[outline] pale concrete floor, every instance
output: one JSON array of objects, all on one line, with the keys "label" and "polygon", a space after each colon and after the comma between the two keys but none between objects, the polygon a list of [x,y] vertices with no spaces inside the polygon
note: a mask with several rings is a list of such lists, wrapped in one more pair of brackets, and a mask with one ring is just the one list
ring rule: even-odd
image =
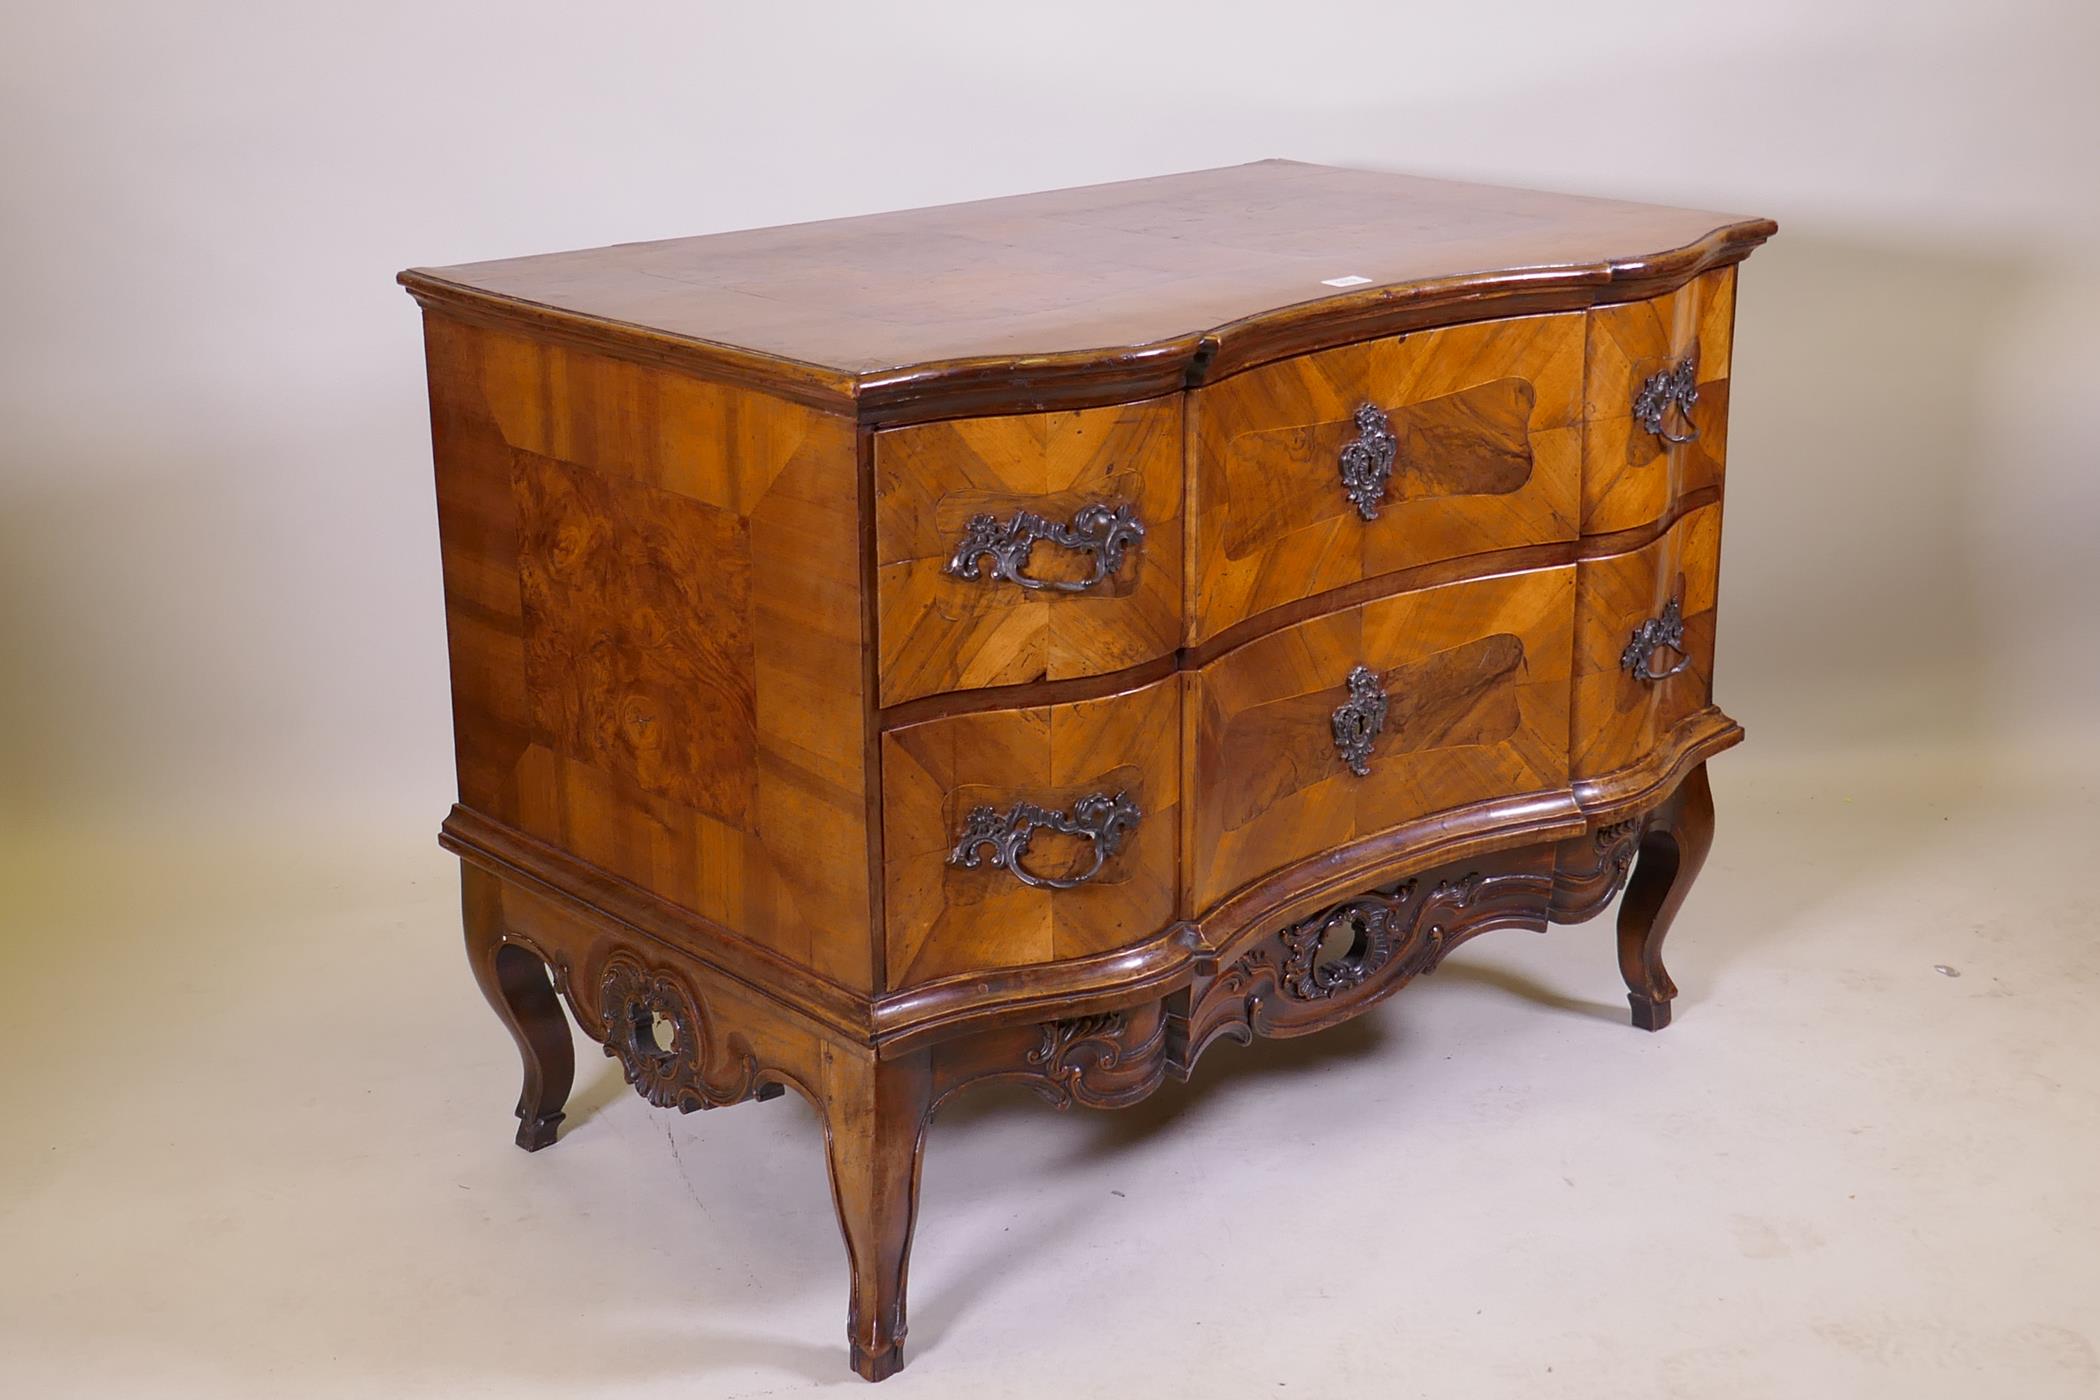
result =
[{"label": "pale concrete floor", "polygon": [[[1322,1039],[1213,1051],[1198,1078],[1123,1114],[1054,1114],[1025,1095],[990,1092],[951,1107],[932,1134],[914,1267],[910,1365],[884,1395],[1059,1396],[2055,1397],[2100,1395],[2100,802],[2090,781],[2029,788],[1911,761],[1884,770],[1760,765],[1748,751],[1716,762],[1721,839],[1673,942],[1679,1024],[1657,1037],[1627,1028],[1606,925],[1488,936],[1373,1014]],[[861,1385],[844,1371],[845,1274],[811,1114],[796,1097],[683,1118],[648,1109],[589,1053],[562,1143],[533,1157],[511,1147],[514,1051],[472,987],[457,946],[454,873],[428,840],[433,810],[337,857],[235,849],[195,832],[144,851],[47,843],[14,850],[0,1033],[0,1391],[11,1396],[747,1396]]]}]

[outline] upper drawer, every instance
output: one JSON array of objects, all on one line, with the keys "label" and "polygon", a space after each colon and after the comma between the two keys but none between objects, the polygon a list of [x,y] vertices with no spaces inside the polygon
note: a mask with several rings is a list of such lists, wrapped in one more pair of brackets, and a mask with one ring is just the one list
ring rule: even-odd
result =
[{"label": "upper drawer", "polygon": [[1293,863],[1443,810],[1566,784],[1575,568],[1564,565],[1419,589],[1324,615],[1255,639],[1197,671],[1189,700],[1192,766],[1186,794],[1192,819],[1189,847],[1195,913],[1200,915],[1235,888]]},{"label": "upper drawer", "polygon": [[1572,539],[1576,533],[1584,315],[1571,313],[1480,322],[1344,347],[1264,365],[1189,395],[1193,568],[1189,640],[1196,644],[1268,609],[1404,568],[1493,550]]},{"label": "upper drawer", "polygon": [[1080,677],[1112,671],[1168,654],[1179,644],[1181,581],[1181,409],[1178,397],[1082,411],[957,420],[885,430],[874,436],[880,702],[886,705],[942,691]]},{"label": "upper drawer", "polygon": [[1646,301],[1596,308],[1589,312],[1586,421],[1582,486],[1582,531],[1600,535],[1661,519],[1681,496],[1722,482],[1735,294],[1734,266],[1701,275],[1674,293]]}]

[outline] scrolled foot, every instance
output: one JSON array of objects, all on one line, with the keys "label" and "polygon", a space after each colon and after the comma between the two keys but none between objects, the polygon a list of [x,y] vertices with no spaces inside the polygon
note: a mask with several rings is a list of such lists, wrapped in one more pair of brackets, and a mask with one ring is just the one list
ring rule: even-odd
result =
[{"label": "scrolled foot", "polygon": [[522,1109],[517,1113],[521,1123],[515,1139],[518,1146],[529,1152],[538,1151],[554,1143],[559,1125],[566,1115],[561,1111],[529,1115]]},{"label": "scrolled foot", "polygon": [[1639,993],[1629,993],[1628,998],[1631,1009],[1631,1023],[1637,1028],[1652,1032],[1666,1028],[1671,1023],[1671,1002],[1667,1000],[1653,1000]]},{"label": "scrolled foot", "polygon": [[902,1342],[898,1342],[877,1353],[869,1353],[857,1343],[850,1343],[852,1369],[866,1381],[879,1382],[888,1378],[902,1369],[904,1362]]}]

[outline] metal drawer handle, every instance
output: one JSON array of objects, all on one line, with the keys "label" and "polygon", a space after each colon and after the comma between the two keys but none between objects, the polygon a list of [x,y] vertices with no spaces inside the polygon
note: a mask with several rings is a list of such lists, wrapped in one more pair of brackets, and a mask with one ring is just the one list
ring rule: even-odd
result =
[{"label": "metal drawer handle", "polygon": [[[1022,801],[1003,814],[989,804],[976,807],[968,815],[960,838],[946,860],[949,865],[972,870],[984,863],[1010,871],[1021,883],[1038,888],[1062,890],[1077,887],[1096,877],[1144,815],[1126,791],[1114,794],[1094,793],[1075,802],[1070,816]],[[1092,849],[1092,864],[1080,874],[1062,878],[1036,874],[1022,863],[1034,833],[1041,828],[1088,841]]]},{"label": "metal drawer handle", "polygon": [[1397,440],[1391,432],[1387,415],[1375,406],[1366,403],[1355,411],[1354,420],[1359,435],[1342,447],[1339,460],[1339,474],[1345,493],[1364,521],[1377,519],[1392,474],[1397,450]]},{"label": "metal drawer handle", "polygon": [[[1697,350],[1695,346],[1678,365],[1653,375],[1645,381],[1634,400],[1633,413],[1642,428],[1670,444],[1684,444],[1697,441],[1701,432],[1690,415],[1699,398],[1697,379]],[[1690,432],[1679,435],[1665,426],[1665,419],[1673,405]]]},{"label": "metal drawer handle", "polygon": [[1370,771],[1369,761],[1372,745],[1384,728],[1390,704],[1380,676],[1365,665],[1357,665],[1346,678],[1350,699],[1334,711],[1331,719],[1334,745],[1338,754],[1357,777],[1367,777]]},{"label": "metal drawer handle", "polygon": [[[1058,523],[1023,508],[1002,525],[989,513],[970,517],[956,551],[944,568],[946,575],[970,581],[1001,579],[1027,589],[1079,593],[1096,586],[1115,573],[1122,563],[1125,550],[1143,542],[1146,528],[1134,517],[1132,505],[1095,502],[1082,507],[1068,523]],[[1026,572],[1033,546],[1043,541],[1092,555],[1091,574],[1081,580],[1038,579]]]},{"label": "metal drawer handle", "polygon": [[[1680,599],[1672,597],[1657,617],[1644,620],[1633,632],[1620,660],[1621,667],[1638,680],[1651,683],[1676,675],[1689,665],[1692,658],[1684,650],[1684,628]],[[1675,651],[1679,658],[1669,669],[1659,672],[1653,669],[1654,652],[1665,649]]]}]

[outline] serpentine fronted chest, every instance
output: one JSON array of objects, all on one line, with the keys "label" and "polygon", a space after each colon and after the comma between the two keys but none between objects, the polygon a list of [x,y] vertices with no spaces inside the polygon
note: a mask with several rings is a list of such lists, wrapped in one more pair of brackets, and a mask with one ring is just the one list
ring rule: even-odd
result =
[{"label": "serpentine fronted chest", "polygon": [[925,1123],[957,1088],[990,1079],[1027,1082],[1057,1104],[1126,1105],[1188,1071],[1213,1040],[1303,1034],[1365,1010],[1480,930],[1590,918],[1626,885],[1617,944],[1637,1026],[1665,1026],[1674,992],[1658,949],[1712,836],[1705,760],[1741,737],[1710,695],[1736,265],[1775,229],[1769,221],[1278,162],[919,211],[403,273],[425,316],[460,793],[441,840],[461,858],[471,967],[524,1056],[520,1146],[553,1143],[574,1070],[560,999],[653,1104],[690,1110],[799,1091],[819,1109],[852,1276],[849,1337],[854,1368],[878,1380],[902,1365],[904,1282]]}]

